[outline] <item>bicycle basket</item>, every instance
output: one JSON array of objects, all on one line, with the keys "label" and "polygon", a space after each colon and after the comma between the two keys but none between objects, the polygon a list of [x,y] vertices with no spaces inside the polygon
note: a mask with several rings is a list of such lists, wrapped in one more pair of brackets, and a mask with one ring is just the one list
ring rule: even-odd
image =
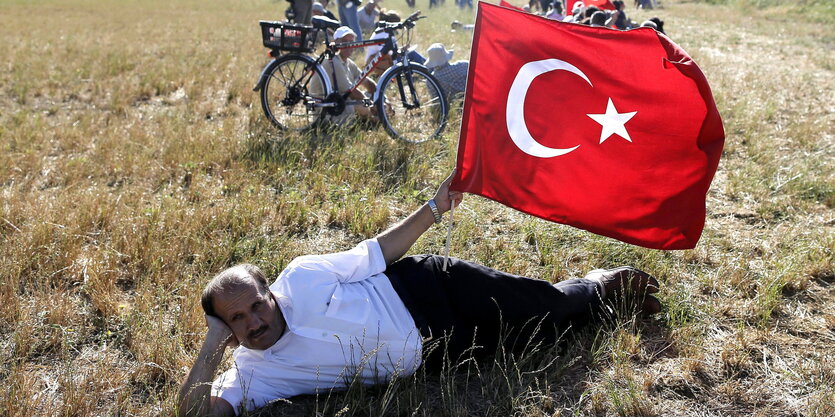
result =
[{"label": "bicycle basket", "polygon": [[311,26],[275,21],[259,21],[261,28],[264,47],[285,51],[300,52],[312,52],[314,49],[314,44],[316,40],[316,30]]}]

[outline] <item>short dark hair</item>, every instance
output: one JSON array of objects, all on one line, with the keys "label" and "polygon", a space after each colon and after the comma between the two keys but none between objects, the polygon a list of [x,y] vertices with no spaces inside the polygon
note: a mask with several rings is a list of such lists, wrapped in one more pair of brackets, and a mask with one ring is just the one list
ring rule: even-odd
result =
[{"label": "short dark hair", "polygon": [[664,34],[665,34],[663,27],[664,23],[665,22],[658,17],[654,17],[649,19],[649,21],[651,21],[655,23],[658,31]]},{"label": "short dark hair", "polygon": [[207,315],[218,317],[213,305],[213,299],[216,294],[237,285],[248,284],[250,279],[254,280],[260,291],[269,292],[269,285],[265,275],[257,266],[250,264],[239,264],[224,270],[209,281],[203,291],[201,298],[201,304],[204,311]]},{"label": "short dark hair", "polygon": [[590,24],[596,26],[604,26],[607,19],[607,15],[606,13],[602,11],[598,11],[593,14],[590,19]]},{"label": "short dark hair", "polygon": [[389,10],[391,11],[389,11],[380,13],[379,17],[379,21],[383,22],[396,23],[401,21],[401,18],[398,12]]}]

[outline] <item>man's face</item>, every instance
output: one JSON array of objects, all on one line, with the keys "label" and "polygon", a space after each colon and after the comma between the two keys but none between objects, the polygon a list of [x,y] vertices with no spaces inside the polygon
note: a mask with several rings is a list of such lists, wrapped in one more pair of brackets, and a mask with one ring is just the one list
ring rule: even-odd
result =
[{"label": "man's face", "polygon": [[273,345],[281,335],[284,330],[283,322],[280,318],[277,304],[269,291],[260,290],[255,281],[251,278],[248,283],[235,286],[226,292],[215,296],[213,302],[216,312],[220,317],[231,329],[240,344],[251,349],[263,350]]},{"label": "man's face", "polygon": [[[339,50],[338,54],[343,60],[347,60],[351,56],[353,52],[356,48],[345,48]],[[348,34],[336,40],[337,43],[354,42],[356,38],[354,34]]]}]

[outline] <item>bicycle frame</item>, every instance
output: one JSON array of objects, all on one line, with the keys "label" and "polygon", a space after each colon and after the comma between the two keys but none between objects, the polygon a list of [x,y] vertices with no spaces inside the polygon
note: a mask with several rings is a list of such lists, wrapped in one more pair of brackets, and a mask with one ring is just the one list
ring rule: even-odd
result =
[{"label": "bicycle frame", "polygon": [[[264,69],[254,90],[261,91],[260,98],[264,113],[277,128],[301,131],[315,126],[323,117],[342,115],[346,106],[353,106],[359,111],[359,106],[372,107],[390,136],[412,143],[418,143],[437,137],[443,129],[446,121],[447,107],[442,88],[429,69],[423,65],[410,62],[408,45],[399,48],[397,34],[406,29],[404,43],[408,44],[420,12],[415,12],[400,23],[378,22],[375,38],[383,34],[382,39],[346,42],[333,42],[327,30],[338,28],[338,22],[322,18],[313,19],[313,29],[323,30],[324,48],[317,54],[305,26],[289,34],[291,44],[285,43],[285,32],[281,32],[281,42],[274,42],[272,33],[265,30],[274,27],[284,28],[280,22],[261,21],[264,45],[271,49],[270,56],[274,58]],[[372,46],[380,50],[370,55],[361,71],[351,62],[350,78],[337,73],[346,70],[338,65],[323,65],[328,58],[332,64],[343,64],[335,60],[341,52],[343,56],[351,54],[341,51]],[[388,67],[380,77],[378,87],[371,98],[354,92],[367,80],[372,73],[379,70],[384,61]],[[293,44],[293,35],[302,40]],[[409,112],[425,107],[430,110]],[[280,87],[276,90],[271,87],[275,82]],[[279,114],[276,109],[287,109]],[[335,79],[341,82],[333,84]]]},{"label": "bicycle frame", "polygon": [[[381,50],[376,53],[363,69],[358,80],[346,92],[341,95],[346,104],[360,104],[364,101],[347,101],[348,98],[374,70],[386,56],[391,56],[394,64],[382,74],[386,75],[392,68],[410,65],[407,54],[400,50],[397,45],[395,33],[386,29],[387,38],[340,43],[330,42],[328,30],[324,30],[324,37],[323,41],[326,46],[325,50],[313,60],[315,64],[324,68],[323,64],[326,59],[334,59],[341,49],[351,49],[372,46],[382,46]],[[267,77],[266,66],[263,71],[253,91],[258,91]],[[323,103],[309,104],[315,107],[334,107],[334,103],[321,102]],[[375,92],[374,98],[375,102],[380,92]],[[270,56],[276,56],[271,51]],[[297,55],[311,57],[304,54]],[[407,81],[411,83],[411,78]]]},{"label": "bicycle frame", "polygon": [[[397,49],[395,45],[386,45],[392,43],[392,38],[373,40],[368,40],[355,42],[335,43],[328,43],[327,32],[325,32],[325,43],[327,46],[325,51],[315,58],[305,54],[295,53],[295,55],[308,59],[316,65],[322,66],[325,59],[330,59],[334,58],[340,49],[357,48],[369,46],[376,46],[383,45],[382,49],[373,60],[373,65],[364,69],[358,82],[353,85],[343,97],[347,98],[349,93],[355,90],[361,83],[373,70],[379,63],[382,58],[382,53]],[[262,69],[257,83],[252,91],[259,91],[262,87],[267,77],[266,72],[269,64]],[[272,52],[270,55],[274,60],[281,56],[280,54],[273,55]]]},{"label": "bicycle frame", "polygon": [[[386,55],[390,55],[393,60],[393,65],[384,72],[379,78],[381,81],[390,72],[399,67],[415,65],[425,68],[423,65],[411,63],[408,58],[408,54],[398,49],[396,41],[394,36],[390,36],[384,39],[330,44],[325,52],[317,58],[317,63],[321,64],[326,56],[333,58],[340,49],[355,48],[370,46],[383,45],[383,48],[374,55],[371,60],[362,71],[359,79],[347,92],[342,95],[343,99],[347,99],[351,93],[358,88],[361,84],[379,64]],[[398,87],[400,91],[401,97],[405,103],[406,94],[403,88],[402,82],[398,80]],[[376,102],[379,98],[380,90],[376,90],[374,94],[372,102]],[[359,104],[364,103],[361,101],[346,101],[346,104]],[[412,84],[411,75],[407,73],[408,83]],[[414,102],[418,102],[413,90],[412,93]],[[328,106],[326,103],[321,106]]]},{"label": "bicycle frame", "polygon": [[[353,91],[355,91],[379,64],[384,56],[390,54],[394,57],[396,54],[396,43],[392,37],[388,37],[384,39],[358,41],[354,42],[335,43],[329,44],[325,52],[318,57],[316,61],[320,65],[323,63],[325,58],[331,59],[335,58],[339,50],[383,45],[382,49],[375,54],[370,62],[365,67],[361,73],[359,78],[346,92],[342,94],[343,99],[347,99]],[[346,102],[346,104],[358,104],[362,102]]]}]

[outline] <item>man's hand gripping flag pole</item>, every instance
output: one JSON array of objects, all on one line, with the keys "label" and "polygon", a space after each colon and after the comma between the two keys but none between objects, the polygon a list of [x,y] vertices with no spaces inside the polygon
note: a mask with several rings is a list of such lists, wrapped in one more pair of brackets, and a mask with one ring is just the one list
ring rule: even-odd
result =
[{"label": "man's hand gripping flag pole", "polygon": [[451,233],[453,226],[453,220],[455,205],[455,200],[451,198],[451,204],[449,212],[450,215],[447,230],[446,240],[444,254],[444,261],[442,269],[445,273],[447,270],[448,260],[449,256],[451,237]]}]

